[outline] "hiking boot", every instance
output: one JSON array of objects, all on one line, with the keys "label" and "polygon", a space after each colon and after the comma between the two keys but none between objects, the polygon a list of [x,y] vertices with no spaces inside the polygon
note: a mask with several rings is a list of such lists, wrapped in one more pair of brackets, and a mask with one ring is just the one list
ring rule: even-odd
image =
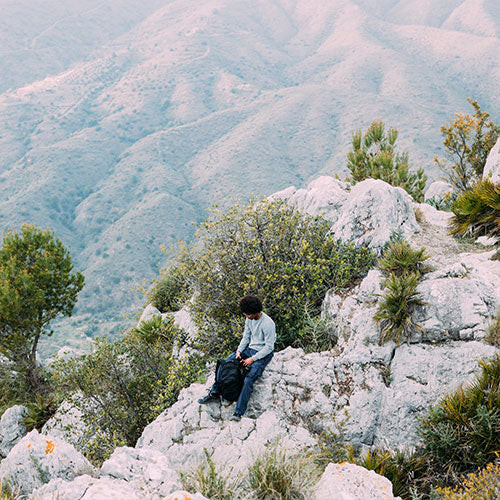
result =
[{"label": "hiking boot", "polygon": [[207,395],[200,399],[198,401],[199,404],[206,404],[211,402],[220,401],[220,395],[217,393],[216,393],[209,391],[209,393]]},{"label": "hiking boot", "polygon": [[242,416],[239,414],[235,412],[229,419],[231,421],[235,421],[239,422],[241,420]]}]

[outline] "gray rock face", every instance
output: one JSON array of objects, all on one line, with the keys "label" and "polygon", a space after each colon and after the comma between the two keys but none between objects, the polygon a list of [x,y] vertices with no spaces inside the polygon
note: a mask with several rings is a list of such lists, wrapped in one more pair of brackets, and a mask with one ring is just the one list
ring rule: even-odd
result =
[{"label": "gray rock face", "polygon": [[392,483],[386,478],[364,468],[353,464],[332,464],[328,465],[320,480],[316,486],[312,498],[315,500],[355,500],[359,499],[368,500],[388,500],[395,499],[392,492]]},{"label": "gray rock face", "polygon": [[412,338],[412,342],[427,341],[462,340],[483,339],[488,321],[495,314],[497,302],[493,288],[479,274],[471,271],[460,262],[456,264],[429,274],[417,288],[426,305],[417,309],[414,320],[425,330],[421,332],[416,332]]},{"label": "gray rock face", "polygon": [[451,342],[441,345],[418,344],[403,345],[396,349],[388,375],[391,384],[383,392],[374,445],[379,446],[401,447],[418,441],[416,416],[424,415],[430,405],[435,403],[439,397],[453,390],[459,385],[472,379],[472,375],[478,368],[478,360],[490,357],[497,351],[493,346],[477,341],[470,342]]},{"label": "gray rock face", "polygon": [[140,318],[138,322],[138,325],[151,319],[156,316],[162,316],[162,314],[157,308],[150,304],[148,304],[142,313]]},{"label": "gray rock face", "polygon": [[147,490],[150,495],[157,495],[161,498],[164,497],[181,486],[178,474],[168,466],[168,461],[164,455],[156,450],[144,449],[138,449],[127,447],[122,447],[116,449],[108,460],[103,463],[100,473],[101,477],[108,477],[116,479],[122,479],[129,482],[138,481],[142,483],[144,490]]},{"label": "gray rock face", "polygon": [[62,479],[54,479],[44,486],[35,490],[30,498],[33,500],[112,500],[120,499],[127,500],[143,500],[146,498],[153,500],[159,500],[159,497],[145,497],[139,486],[128,482],[124,480],[119,480],[108,478],[95,478],[88,475],[82,475],[71,481],[66,481]]},{"label": "gray rock face", "polygon": [[23,419],[27,416],[27,408],[21,405],[15,405],[4,412],[0,420],[0,457],[2,458],[6,457],[15,444],[21,440],[26,435],[27,431],[23,423]]},{"label": "gray rock face", "polygon": [[495,145],[490,152],[487,159],[483,172],[483,179],[488,179],[494,183],[500,183],[500,136]]},{"label": "gray rock face", "polygon": [[334,237],[345,242],[352,242],[358,246],[367,246],[378,253],[390,238],[393,231],[401,230],[405,237],[421,230],[417,223],[412,206],[412,198],[401,188],[393,187],[381,180],[368,179],[357,184],[352,188],[344,205],[340,216],[331,229]]},{"label": "gray rock face", "polygon": [[60,478],[68,481],[84,474],[92,474],[94,470],[91,464],[72,446],[57,438],[40,434],[34,429],[15,445],[7,456],[0,464],[0,481],[7,481],[24,494],[29,494],[35,489],[55,478]]},{"label": "gray rock face", "polygon": [[431,183],[425,192],[424,199],[426,202],[432,200],[436,202],[442,201],[444,199],[445,195],[449,194],[453,191],[453,187],[449,183],[442,181],[436,181]]},{"label": "gray rock face", "polygon": [[297,190],[288,198],[288,202],[302,211],[311,215],[319,215],[334,223],[338,218],[342,208],[348,196],[347,188],[347,184],[332,177],[326,176],[321,176],[310,183],[306,189],[301,189]]},{"label": "gray rock face", "polygon": [[82,418],[82,413],[80,409],[75,406],[69,401],[64,401],[59,407],[55,414],[46,422],[42,429],[42,434],[49,435],[62,440],[74,446],[77,450],[82,451],[84,444],[84,436],[89,431]]}]

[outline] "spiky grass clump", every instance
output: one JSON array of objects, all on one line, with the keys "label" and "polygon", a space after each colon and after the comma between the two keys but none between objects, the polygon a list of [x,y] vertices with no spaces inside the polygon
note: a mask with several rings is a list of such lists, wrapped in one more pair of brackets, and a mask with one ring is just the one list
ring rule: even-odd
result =
[{"label": "spiky grass clump", "polygon": [[500,464],[490,463],[484,468],[475,473],[468,474],[460,483],[456,488],[438,488],[437,490],[440,500],[498,500],[500,497]]},{"label": "spiky grass clump", "polygon": [[251,498],[257,500],[304,500],[309,499],[312,488],[319,478],[319,470],[315,464],[313,456],[304,454],[290,456],[277,443],[258,456],[248,470],[247,482],[252,494]]},{"label": "spiky grass clump", "polygon": [[406,499],[411,498],[412,491],[429,489],[430,485],[430,480],[428,463],[427,459],[421,450],[414,449],[410,450],[399,450],[395,451],[384,449],[373,448],[360,456],[353,463],[363,467],[368,470],[372,470],[390,480],[393,486],[393,495]]},{"label": "spiky grass clump", "polygon": [[242,479],[240,475],[232,475],[232,468],[223,472],[215,464],[210,454],[204,449],[204,460],[195,467],[189,470],[180,473],[181,482],[186,490],[199,492],[204,496],[213,500],[232,500],[236,498],[238,490],[241,486]]},{"label": "spiky grass clump", "polygon": [[400,241],[398,242],[392,242],[384,252],[378,262],[378,266],[385,276],[389,276],[393,274],[397,277],[410,273],[414,273],[420,275],[430,272],[433,268],[424,262],[431,257],[426,253],[425,248],[418,250],[413,249],[406,241]]},{"label": "spiky grass clump", "polygon": [[474,237],[484,235],[500,238],[500,184],[494,184],[490,180],[486,179],[477,183],[473,188],[462,193],[453,204],[452,209],[454,215],[450,221],[450,234]]},{"label": "spiky grass clump", "polygon": [[20,493],[15,491],[8,483],[0,481],[0,500],[18,500],[22,499]]},{"label": "spiky grass clump", "polygon": [[467,386],[462,386],[440,400],[437,405],[431,408],[428,414],[420,423],[420,433],[423,439],[426,452],[432,459],[433,468],[437,474],[442,474],[444,482],[448,484],[456,483],[462,474],[470,473],[496,459],[500,448],[500,355],[488,361],[480,361],[481,372],[477,374],[474,382]]},{"label": "spiky grass clump", "polygon": [[412,316],[417,307],[425,305],[425,303],[420,297],[417,287],[420,281],[420,275],[416,273],[411,273],[398,276],[391,274],[388,279],[384,281],[385,290],[380,299],[374,318],[382,328],[379,337],[379,344],[381,345],[386,341],[392,339],[399,345],[402,339],[409,340],[414,330],[422,328],[412,320]]},{"label": "spiky grass clump", "polygon": [[38,394],[33,401],[27,403],[28,414],[24,420],[24,424],[29,431],[36,429],[40,431],[47,421],[53,416],[56,411],[58,406],[54,396],[45,397],[42,395]]}]

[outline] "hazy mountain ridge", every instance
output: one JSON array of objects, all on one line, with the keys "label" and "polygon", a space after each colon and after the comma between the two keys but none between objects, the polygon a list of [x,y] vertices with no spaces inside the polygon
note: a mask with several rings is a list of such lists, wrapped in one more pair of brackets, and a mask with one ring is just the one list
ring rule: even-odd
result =
[{"label": "hazy mountain ridge", "polygon": [[[38,71],[29,85],[0,94],[0,224],[18,226],[26,220],[51,228],[68,244],[88,279],[78,310],[98,316],[129,308],[138,296],[130,292],[131,284],[154,276],[163,257],[158,246],[192,234],[191,222],[201,219],[206,204],[236,195],[273,192],[291,184],[302,185],[319,173],[343,170],[352,131],[379,118],[400,129],[400,148],[410,151],[411,160],[432,172],[432,158],[440,146],[439,128],[458,108],[466,109],[466,97],[472,96],[499,121],[500,97],[496,91],[500,77],[499,9],[494,0],[352,1],[317,2],[273,0],[255,2],[211,0],[200,5],[192,0],[150,1],[140,8],[118,0],[109,5],[114,28],[99,41],[109,44],[91,52],[81,39],[71,55],[73,39],[65,39],[72,68],[40,80]],[[103,11],[97,8],[94,28],[103,22]],[[10,27],[2,28],[0,36],[5,39]]]}]

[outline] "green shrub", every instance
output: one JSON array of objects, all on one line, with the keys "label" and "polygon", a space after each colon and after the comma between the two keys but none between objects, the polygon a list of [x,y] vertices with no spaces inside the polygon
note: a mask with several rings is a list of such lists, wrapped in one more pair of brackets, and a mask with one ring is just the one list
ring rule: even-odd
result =
[{"label": "green shrub", "polygon": [[184,278],[179,272],[178,268],[174,266],[162,270],[159,280],[154,280],[153,286],[147,293],[147,298],[149,302],[161,312],[177,311],[182,308],[184,304],[189,297],[189,291]]},{"label": "green shrub", "polygon": [[453,204],[456,200],[458,196],[458,193],[455,192],[451,193],[447,193],[440,199],[431,198],[424,202],[432,206],[438,210],[450,212]]},{"label": "green shrub", "polygon": [[296,346],[303,348],[306,353],[314,352],[318,352],[330,350],[337,344],[338,338],[338,328],[336,323],[330,318],[325,318],[320,315],[312,316],[310,312],[310,308],[306,305],[304,315],[305,324],[303,328],[299,333],[295,343]]},{"label": "green shrub", "polygon": [[431,267],[424,262],[431,256],[426,254],[425,248],[418,250],[413,250],[407,242],[403,241],[401,242],[393,242],[385,250],[377,265],[382,272],[387,277],[393,274],[397,277],[410,273],[421,275],[431,271]]},{"label": "green shrub", "polygon": [[29,431],[36,429],[40,431],[47,421],[53,416],[57,409],[57,404],[54,395],[45,397],[39,394],[35,396],[35,400],[27,403],[26,405],[28,413],[24,420],[24,424]]},{"label": "green shrub", "polygon": [[305,215],[282,201],[252,201],[244,206],[237,204],[225,212],[215,209],[201,227],[191,247],[181,249],[175,263],[186,278],[188,286],[195,293],[191,309],[199,330],[199,347],[210,354],[220,355],[235,349],[240,339],[244,319],[238,309],[239,299],[248,294],[255,294],[262,299],[265,310],[277,324],[277,350],[293,345],[306,325],[304,305],[308,303],[312,317],[319,314],[322,301],[327,291],[332,288],[338,290],[350,286],[354,280],[364,275],[374,263],[374,256],[369,250],[335,242],[329,233],[330,224],[322,218]]},{"label": "green shrub", "polygon": [[[133,446],[147,424],[156,418],[161,411],[175,402],[180,390],[197,379],[204,366],[200,356],[180,357],[173,354],[174,347],[184,343],[186,336],[185,332],[175,327],[171,318],[162,321],[160,317],[156,317],[127,332],[123,338],[113,343],[103,339],[97,339],[92,353],[67,361],[59,361],[54,364],[53,378],[55,386],[61,399],[71,398],[77,392],[81,397],[73,398],[73,402],[83,413],[85,422],[93,434],[100,435],[99,441],[114,443],[121,443]],[[96,441],[92,435],[88,437],[95,443],[91,447],[98,448]]]},{"label": "green shrub", "polygon": [[227,470],[222,471],[214,462],[205,448],[204,453],[204,460],[195,467],[190,470],[181,472],[180,476],[183,487],[188,491],[200,492],[204,496],[213,500],[232,500],[238,497],[239,490],[241,490],[242,478],[240,474],[233,474],[232,466]]},{"label": "green shrub", "polygon": [[500,133],[500,126],[496,125],[489,118],[489,113],[482,111],[477,101],[468,98],[467,100],[474,109],[474,116],[457,112],[455,120],[450,120],[449,125],[441,126],[441,132],[444,137],[443,145],[446,151],[446,158],[442,160],[435,156],[434,161],[446,176],[446,180],[460,192],[469,190],[481,179],[486,161],[489,153],[495,144]]},{"label": "green shrub", "polygon": [[399,345],[402,339],[409,341],[412,333],[415,329],[421,329],[420,326],[413,322],[412,315],[417,307],[426,304],[421,300],[417,287],[420,281],[420,275],[416,273],[410,273],[399,276],[392,274],[384,282],[385,289],[380,298],[374,318],[381,326],[381,332],[379,336],[379,343],[382,344],[387,340],[392,339]]},{"label": "green shrub", "polygon": [[485,341],[497,347],[500,347],[500,308],[499,308],[496,315],[493,319],[486,332]]},{"label": "green shrub", "polygon": [[459,485],[454,488],[437,488],[437,492],[441,500],[498,500],[500,497],[500,465],[491,463],[476,473],[469,473],[466,478],[462,479]]},{"label": "green shrub", "polygon": [[496,458],[500,449],[500,358],[498,355],[489,361],[480,361],[481,370],[473,383],[460,387],[440,400],[437,405],[430,408],[428,415],[420,422],[420,433],[423,439],[426,452],[431,458],[434,470],[444,474],[444,482],[456,482],[461,474],[472,472],[492,461]]},{"label": "green shrub", "polygon": [[394,451],[374,448],[361,455],[352,462],[367,469],[372,470],[390,480],[392,484],[394,496],[399,496],[404,500],[410,500],[413,491],[427,491],[430,487],[430,481],[429,468],[426,456],[420,449],[410,450],[398,450]]},{"label": "green shrub", "polygon": [[252,494],[251,498],[258,500],[305,500],[310,498],[311,490],[319,479],[319,470],[314,463],[312,456],[304,454],[290,456],[277,443],[270,447],[263,453],[257,457],[248,470],[247,482]]},{"label": "green shrub", "polygon": [[348,161],[347,166],[350,171],[350,181],[356,183],[369,178],[380,179],[394,186],[402,187],[418,202],[422,202],[424,198],[424,192],[427,179],[423,169],[419,168],[416,172],[411,172],[409,166],[409,158],[408,153],[396,153],[395,144],[398,134],[397,129],[389,129],[386,134],[384,122],[375,121],[370,126],[365,135],[359,129],[354,133],[352,139],[352,149],[348,154]]},{"label": "green shrub", "polygon": [[455,235],[464,236],[477,236],[486,235],[500,238],[500,184],[494,184],[490,181],[486,179],[476,184],[472,189],[465,191],[459,195],[452,207],[453,215],[450,221],[450,233]]}]

